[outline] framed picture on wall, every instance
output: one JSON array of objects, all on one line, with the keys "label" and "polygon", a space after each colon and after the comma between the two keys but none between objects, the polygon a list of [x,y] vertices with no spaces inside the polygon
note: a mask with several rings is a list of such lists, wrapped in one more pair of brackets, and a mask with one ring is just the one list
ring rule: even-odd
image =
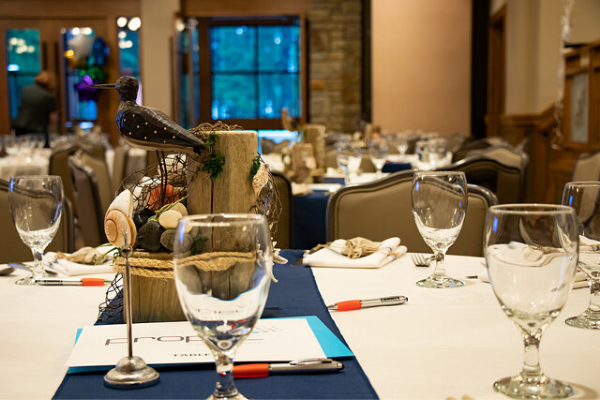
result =
[{"label": "framed picture on wall", "polygon": [[570,122],[570,127],[571,133],[570,138],[573,143],[588,143],[588,123],[589,101],[589,78],[588,73],[578,73],[573,78],[571,92],[571,102],[570,107],[571,111]]}]

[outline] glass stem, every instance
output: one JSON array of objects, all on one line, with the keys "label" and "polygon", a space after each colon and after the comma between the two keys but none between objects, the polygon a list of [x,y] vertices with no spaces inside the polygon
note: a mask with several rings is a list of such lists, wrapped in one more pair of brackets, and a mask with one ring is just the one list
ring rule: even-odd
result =
[{"label": "glass stem", "polygon": [[34,279],[39,279],[44,278],[44,270],[42,261],[43,257],[43,253],[44,249],[36,248],[31,247],[31,249],[35,263],[31,270],[31,273]]},{"label": "glass stem", "polygon": [[231,398],[237,396],[239,393],[235,385],[233,375],[233,361],[229,356],[222,352],[215,352],[216,369],[217,375],[216,386],[213,395],[214,398],[222,399]]},{"label": "glass stem", "polygon": [[536,335],[532,335],[527,333],[523,333],[524,345],[524,364],[522,374],[527,380],[537,380],[541,375],[541,369],[539,363],[539,346],[540,340]]},{"label": "glass stem", "polygon": [[600,317],[600,281],[596,280],[591,280],[591,289],[590,287],[591,293],[590,304],[587,310]]},{"label": "glass stem", "polygon": [[435,268],[433,274],[434,278],[437,279],[441,279],[446,277],[447,276],[444,264],[443,262],[445,258],[445,253],[443,252],[436,252],[434,253],[435,263]]}]

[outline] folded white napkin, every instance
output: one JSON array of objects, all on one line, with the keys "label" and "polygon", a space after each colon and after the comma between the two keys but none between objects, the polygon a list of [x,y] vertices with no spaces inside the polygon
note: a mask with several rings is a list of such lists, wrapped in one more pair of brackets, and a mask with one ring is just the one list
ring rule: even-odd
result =
[{"label": "folded white napkin", "polygon": [[55,252],[49,252],[45,254],[43,259],[51,264],[51,268],[64,275],[70,276],[94,274],[110,273],[113,272],[112,267],[113,259],[110,259],[103,264],[95,265],[87,265],[73,262],[63,258],[57,258]]},{"label": "folded white napkin", "polygon": [[324,248],[303,258],[303,263],[315,267],[361,268],[379,268],[408,252],[406,246],[400,246],[400,238],[394,237],[384,240],[381,244],[378,251],[367,256],[355,259],[349,259],[347,256],[340,254],[341,249],[346,241],[342,239],[334,241],[328,248]]},{"label": "folded white napkin", "polygon": [[[582,272],[576,272],[572,289],[585,288],[589,288],[589,282],[586,280],[587,278],[586,274]],[[489,276],[486,268],[484,266],[477,276],[480,281],[484,282],[489,283]]]}]

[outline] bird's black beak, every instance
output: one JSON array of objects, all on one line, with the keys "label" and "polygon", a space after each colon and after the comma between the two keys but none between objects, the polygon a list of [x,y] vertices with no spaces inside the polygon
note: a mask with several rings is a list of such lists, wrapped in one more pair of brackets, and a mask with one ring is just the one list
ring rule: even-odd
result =
[{"label": "bird's black beak", "polygon": [[89,87],[96,88],[105,89],[116,88],[116,84],[112,83],[110,84],[96,84],[88,85]]}]

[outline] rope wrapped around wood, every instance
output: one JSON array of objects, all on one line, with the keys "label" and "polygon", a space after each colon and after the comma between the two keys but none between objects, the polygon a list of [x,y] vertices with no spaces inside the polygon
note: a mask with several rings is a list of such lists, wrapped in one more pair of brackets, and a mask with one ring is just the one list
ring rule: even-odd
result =
[{"label": "rope wrapped around wood", "polygon": [[[232,267],[239,262],[247,263],[256,261],[256,254],[253,252],[210,252],[183,258],[178,261],[178,266],[182,267],[193,266],[201,270],[208,271],[224,271]],[[131,273],[138,276],[174,279],[172,253],[155,253],[133,252],[129,259]],[[113,268],[121,274],[125,271],[125,258],[120,257],[115,260]]]}]

